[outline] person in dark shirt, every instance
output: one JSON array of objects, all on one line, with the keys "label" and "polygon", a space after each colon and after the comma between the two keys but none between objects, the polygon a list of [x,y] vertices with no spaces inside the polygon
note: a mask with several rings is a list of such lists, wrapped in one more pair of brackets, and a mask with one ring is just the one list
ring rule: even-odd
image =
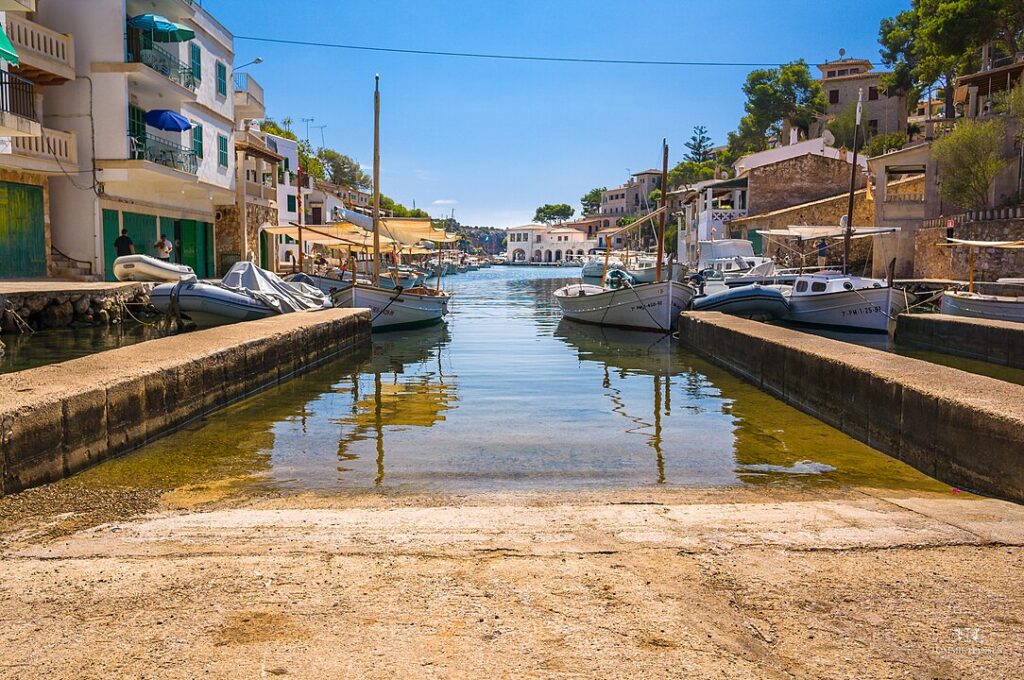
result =
[{"label": "person in dark shirt", "polygon": [[135,250],[133,242],[128,235],[127,229],[122,229],[121,234],[115,241],[114,244],[116,251],[118,257],[135,254]]}]

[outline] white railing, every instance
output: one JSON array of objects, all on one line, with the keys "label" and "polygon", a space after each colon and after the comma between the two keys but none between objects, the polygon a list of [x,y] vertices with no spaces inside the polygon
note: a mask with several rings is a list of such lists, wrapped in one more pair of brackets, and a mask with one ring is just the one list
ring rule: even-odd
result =
[{"label": "white railing", "polygon": [[264,89],[256,80],[247,73],[243,72],[234,73],[234,92],[242,94],[247,94],[262,106],[264,102]]},{"label": "white railing", "polygon": [[904,202],[907,203],[923,203],[925,200],[924,192],[907,192],[903,193],[887,193],[883,202],[890,203]]},{"label": "white railing", "polygon": [[16,14],[10,13],[7,16],[7,34],[16,48],[21,58],[31,60],[30,52],[59,63],[73,70],[75,66],[75,54],[73,37],[50,29]]},{"label": "white railing", "polygon": [[77,146],[74,133],[43,128],[42,136],[35,137],[12,137],[12,154],[52,161],[56,158],[61,164],[70,165],[78,165]]}]

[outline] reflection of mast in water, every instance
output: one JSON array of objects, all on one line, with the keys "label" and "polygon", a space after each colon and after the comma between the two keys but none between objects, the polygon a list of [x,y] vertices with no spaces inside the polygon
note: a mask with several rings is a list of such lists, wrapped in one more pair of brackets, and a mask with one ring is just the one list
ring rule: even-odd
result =
[{"label": "reflection of mast in water", "polygon": [[[665,484],[665,470],[663,453],[661,445],[662,441],[661,409],[662,403],[661,394],[660,377],[656,374],[654,378],[654,433],[651,438],[650,442],[656,453],[656,457],[658,473],[658,484]],[[666,378],[666,387],[668,382]]]},{"label": "reflection of mast in water", "polygon": [[375,479],[375,486],[380,486],[384,477],[384,449],[382,425],[382,382],[380,372],[375,372],[374,376],[375,392],[375,420],[377,461],[377,475]]}]

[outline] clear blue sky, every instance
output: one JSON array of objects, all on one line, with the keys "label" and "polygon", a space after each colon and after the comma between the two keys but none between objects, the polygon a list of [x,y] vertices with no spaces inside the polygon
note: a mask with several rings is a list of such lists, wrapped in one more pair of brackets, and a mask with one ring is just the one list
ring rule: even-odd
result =
[{"label": "clear blue sky", "polygon": [[[717,144],[742,116],[742,84],[750,67],[685,67],[531,63],[406,55],[256,43],[236,38],[236,61],[240,64],[260,55],[266,62],[248,69],[265,86],[268,116],[294,118],[298,135],[306,135],[300,119],[311,117],[325,128],[326,145],[353,156],[368,169],[372,162],[372,93],[374,73],[382,74],[382,192],[409,206],[414,203],[437,216],[452,210],[463,224],[507,227],[529,222],[538,204],[568,202],[579,211],[579,197],[595,186],[615,186],[633,172],[660,164],[660,139],[669,139],[671,163],[680,160],[694,124],[705,124]],[[877,31],[880,19],[906,9],[910,0],[861,0],[857,2],[776,0],[606,2],[588,0],[428,1],[420,0],[316,0],[288,4],[275,0],[204,0],[204,4],[233,34],[376,46],[448,51],[683,61],[784,62],[803,57],[812,65],[836,56],[842,46],[850,56],[878,59]],[[319,146],[321,131],[311,128],[310,139]]]}]

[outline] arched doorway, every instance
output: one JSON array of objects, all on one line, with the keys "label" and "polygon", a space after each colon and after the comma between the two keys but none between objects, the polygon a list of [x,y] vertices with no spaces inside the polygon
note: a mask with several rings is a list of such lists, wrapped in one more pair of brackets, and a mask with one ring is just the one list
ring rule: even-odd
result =
[{"label": "arched doorway", "polygon": [[533,260],[533,261],[537,262],[541,262],[542,260],[542,251],[538,249],[534,251]]},{"label": "arched doorway", "polygon": [[526,254],[524,250],[520,249],[514,249],[512,256],[512,262],[525,262]]},{"label": "arched doorway", "polygon": [[562,259],[562,251],[560,250],[556,250],[554,256],[554,260],[557,261],[561,261]]},{"label": "arched doorway", "polygon": [[544,256],[544,261],[547,262],[552,262],[552,251],[550,250],[546,250]]}]

